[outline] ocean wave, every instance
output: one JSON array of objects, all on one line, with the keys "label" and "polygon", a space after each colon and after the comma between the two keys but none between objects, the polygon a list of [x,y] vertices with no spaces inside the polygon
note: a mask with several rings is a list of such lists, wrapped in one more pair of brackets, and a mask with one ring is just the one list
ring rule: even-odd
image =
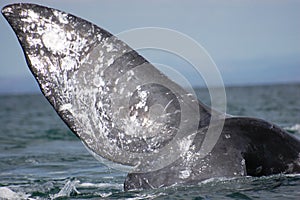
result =
[{"label": "ocean wave", "polygon": [[294,124],[296,125],[289,126],[284,128],[285,130],[291,133],[295,133],[300,134],[300,124]]}]

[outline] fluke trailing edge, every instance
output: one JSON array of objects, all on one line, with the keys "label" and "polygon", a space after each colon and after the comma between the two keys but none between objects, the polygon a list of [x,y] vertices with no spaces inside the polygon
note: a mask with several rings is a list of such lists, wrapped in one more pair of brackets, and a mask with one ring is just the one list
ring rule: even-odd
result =
[{"label": "fluke trailing edge", "polygon": [[[137,189],[156,188],[178,184],[195,184],[203,180],[214,177],[259,176],[280,173],[300,173],[300,141],[275,125],[259,119],[240,117],[232,117],[213,110],[203,104],[194,96],[172,81],[126,44],[108,32],[84,20],[73,15],[50,8],[32,4],[14,4],[4,7],[2,12],[16,34],[23,49],[29,68],[38,82],[43,93],[61,118],[95,156],[122,165],[131,168],[124,185],[125,190]],[[220,132],[216,141],[210,151],[203,151],[203,145],[207,134]]]}]

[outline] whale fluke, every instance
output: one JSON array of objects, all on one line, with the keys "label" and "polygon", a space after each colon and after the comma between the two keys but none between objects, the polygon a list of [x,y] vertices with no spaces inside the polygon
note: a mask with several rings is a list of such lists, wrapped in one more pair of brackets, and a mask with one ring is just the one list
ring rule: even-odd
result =
[{"label": "whale fluke", "polygon": [[[187,92],[159,71],[144,58],[126,44],[105,30],[96,26],[89,22],[69,14],[54,9],[32,4],[14,4],[3,8],[2,12],[15,32],[23,49],[28,66],[38,82],[43,93],[59,115],[70,128],[84,143],[95,154],[117,163],[130,166],[139,166],[144,171],[147,166],[152,170],[154,165],[158,167],[168,159],[170,163],[176,160],[180,152],[178,141],[196,133],[199,125],[207,126],[211,117],[210,109],[198,101],[196,97]],[[174,149],[170,154],[169,145]],[[198,114],[201,113],[201,121]],[[149,163],[144,162],[145,158]],[[168,154],[163,153],[168,150]]]},{"label": "whale fluke", "polygon": [[[36,79],[44,95],[64,122],[78,136],[93,155],[132,169],[126,178],[124,186],[125,190],[148,188],[156,188],[178,184],[194,184],[206,179],[215,177],[258,176],[280,173],[300,173],[300,143],[298,139],[292,136],[277,126],[263,120],[243,117],[234,117],[215,111],[199,101],[196,96],[187,91],[167,77],[129,46],[110,33],[85,20],[62,11],[33,4],[12,4],[3,8],[2,12],[16,34],[24,52],[28,66]],[[217,132],[221,125],[223,128],[219,138],[209,154],[202,154],[202,144],[209,130]]]}]

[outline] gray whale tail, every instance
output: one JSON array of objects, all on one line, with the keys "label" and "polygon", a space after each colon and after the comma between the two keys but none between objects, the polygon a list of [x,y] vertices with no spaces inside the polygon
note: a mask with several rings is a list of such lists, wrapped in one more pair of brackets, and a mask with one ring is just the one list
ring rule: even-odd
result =
[{"label": "gray whale tail", "polygon": [[[278,127],[266,121],[251,118],[233,117],[220,113],[208,107],[199,101],[196,97],[185,90],[158,70],[144,58],[126,44],[105,30],[87,21],[73,15],[54,9],[32,4],[13,4],[3,8],[2,13],[15,32],[22,47],[28,65],[39,85],[42,92],[61,118],[68,126],[82,141],[92,154],[121,165],[129,166],[132,171],[128,174],[124,186],[125,190],[148,188],[157,188],[181,183],[193,184],[212,177],[259,176],[280,173],[300,173],[300,144],[299,140]],[[221,126],[219,138],[209,153],[201,154],[206,135],[211,132],[218,132]]]}]

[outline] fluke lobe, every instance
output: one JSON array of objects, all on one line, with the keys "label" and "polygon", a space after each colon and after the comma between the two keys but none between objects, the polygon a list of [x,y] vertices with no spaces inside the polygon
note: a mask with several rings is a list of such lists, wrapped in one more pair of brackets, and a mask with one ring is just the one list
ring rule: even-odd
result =
[{"label": "fluke lobe", "polygon": [[[105,30],[73,15],[50,8],[32,4],[13,4],[3,8],[2,13],[15,32],[23,49],[28,66],[38,82],[42,92],[61,118],[80,139],[94,156],[132,168],[124,183],[124,190],[156,188],[178,184],[196,184],[200,181],[215,177],[260,176],[281,173],[300,173],[300,141],[277,126],[268,122],[258,119],[243,117],[234,117],[217,112],[204,105],[194,96],[169,79],[135,51],[126,44]],[[219,138],[210,152],[204,155],[201,152],[201,147],[209,129],[217,131],[222,126]]]}]

